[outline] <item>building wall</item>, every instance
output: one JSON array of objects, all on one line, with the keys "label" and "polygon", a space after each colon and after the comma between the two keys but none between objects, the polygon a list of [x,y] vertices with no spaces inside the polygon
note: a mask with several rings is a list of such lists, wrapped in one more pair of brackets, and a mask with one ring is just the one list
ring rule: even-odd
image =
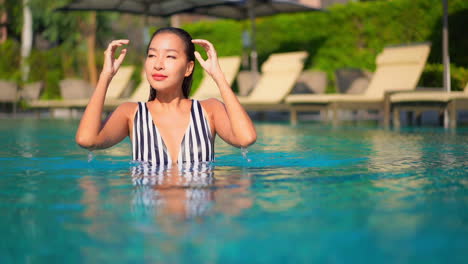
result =
[{"label": "building wall", "polygon": [[321,8],[322,6],[322,1],[324,0],[300,0],[296,1],[302,4],[307,5],[311,7],[317,8]]},{"label": "building wall", "polygon": [[326,8],[331,5],[339,3],[341,4],[345,4],[349,2],[355,2],[360,0],[297,0],[297,2],[317,8]]}]

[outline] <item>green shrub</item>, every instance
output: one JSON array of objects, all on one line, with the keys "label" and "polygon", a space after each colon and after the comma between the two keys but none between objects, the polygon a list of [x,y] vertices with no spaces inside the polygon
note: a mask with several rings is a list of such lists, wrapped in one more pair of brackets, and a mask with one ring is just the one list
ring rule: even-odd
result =
[{"label": "green shrub", "polygon": [[1,44],[0,45],[0,79],[14,81],[19,82],[21,81],[20,58],[20,44],[13,40],[8,39],[5,43]]},{"label": "green shrub", "polygon": [[[334,71],[339,68],[350,67],[365,69],[371,71],[375,71],[375,59],[385,46],[427,41],[432,43],[431,52],[419,85],[437,87],[442,86],[442,51],[441,31],[442,4],[440,0],[394,0],[388,1],[353,2],[346,5],[336,5],[324,12],[312,12],[280,15],[256,19],[257,30],[256,41],[260,65],[273,53],[304,50],[310,53],[305,68],[326,71],[330,81],[326,92],[334,92]],[[52,25],[58,21],[60,25],[46,32],[60,34],[56,36],[58,46],[48,51],[33,51],[29,60],[32,66],[30,81],[43,80],[47,83],[44,98],[56,98],[59,94],[58,83],[61,78],[72,77],[87,78],[86,59],[86,46],[84,41],[78,41],[79,33],[76,29],[62,34],[60,29],[74,25],[72,17],[51,17],[44,11],[44,27]],[[466,32],[466,17],[468,17],[468,0],[449,0],[450,45],[452,88],[456,90],[464,87],[468,79],[467,69],[468,61],[468,38]],[[242,30],[250,28],[249,21],[213,20],[189,24],[182,26],[195,38],[209,39],[215,45],[219,56],[241,55],[243,50],[241,40]],[[0,44],[0,78],[4,79],[20,81],[20,44],[9,39],[6,43]],[[136,74],[131,78],[138,84],[142,65],[142,54],[129,54],[124,64],[137,65]],[[13,18],[11,24],[14,28],[9,30],[18,33],[20,14],[19,9],[14,6],[15,1],[8,0],[8,7],[12,14],[19,14]],[[197,62],[192,92],[196,91],[203,75],[203,70]],[[102,50],[97,50],[96,57],[98,72],[102,67]]]},{"label": "green shrub", "polygon": [[34,50],[31,54],[28,61],[30,65],[31,71],[30,69],[29,81],[33,82],[38,81],[44,81],[45,90],[42,95],[42,99],[52,99],[60,97],[59,82],[63,77],[63,72],[61,56],[60,57],[61,52],[60,48],[54,48],[46,51],[42,51]]},{"label": "green shrub", "polygon": [[[417,42],[432,42],[432,48],[428,64],[442,64],[441,49],[441,27],[442,3],[438,0],[394,0],[390,1],[356,2],[345,5],[335,5],[325,12],[312,12],[292,14],[286,14],[263,18],[256,18],[257,32],[256,41],[260,64],[267,59],[270,54],[275,53],[299,50],[305,50],[310,54],[305,69],[316,69],[326,71],[330,80],[331,86],[327,88],[327,92],[334,92],[333,78],[335,69],[347,67],[361,68],[371,71],[375,71],[375,57],[388,45],[407,44]],[[459,87],[460,83],[466,82],[466,68],[468,64],[468,38],[466,34],[465,26],[468,15],[468,1],[462,0],[451,0],[449,8],[450,42],[451,63],[453,63],[452,78],[453,87]],[[196,38],[206,38],[214,43],[220,55],[242,55],[241,35],[242,29],[247,26],[249,22],[239,22],[228,20],[206,21],[183,26]],[[428,84],[437,84],[439,77],[429,65],[425,71],[421,83]]]},{"label": "green shrub", "polygon": [[[427,87],[443,87],[443,73],[444,69],[443,64],[427,64],[422,75],[418,86]],[[451,91],[461,91],[465,86],[468,82],[468,69],[461,67],[457,67],[452,64],[450,68],[451,78]]]}]

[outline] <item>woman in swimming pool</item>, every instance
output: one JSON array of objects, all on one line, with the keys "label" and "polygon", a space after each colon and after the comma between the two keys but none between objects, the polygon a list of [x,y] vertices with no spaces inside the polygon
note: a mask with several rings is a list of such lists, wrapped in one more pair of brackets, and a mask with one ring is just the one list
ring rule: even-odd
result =
[{"label": "woman in swimming pool", "polygon": [[[121,104],[102,125],[101,116],[107,87],[119,68],[128,50],[123,49],[116,60],[114,55],[117,48],[128,44],[130,40],[115,40],[110,43],[105,53],[104,65],[98,83],[81,120],[76,136],[76,141],[81,147],[89,149],[101,149],[113,146],[128,136],[132,139],[133,159],[158,164],[188,163],[214,161],[214,139],[217,134],[226,142],[237,147],[247,147],[256,141],[256,132],[252,122],[228,84],[219,66],[215,48],[208,40],[192,39],[190,35],[180,28],[160,28],[154,33],[147,50],[147,55],[144,67],[147,79],[151,87],[148,102],[130,103]],[[224,103],[214,99],[208,99],[201,101],[188,99],[195,62],[195,57],[206,72],[211,76],[218,86]],[[205,60],[195,49],[194,44],[202,46],[209,57]]]}]

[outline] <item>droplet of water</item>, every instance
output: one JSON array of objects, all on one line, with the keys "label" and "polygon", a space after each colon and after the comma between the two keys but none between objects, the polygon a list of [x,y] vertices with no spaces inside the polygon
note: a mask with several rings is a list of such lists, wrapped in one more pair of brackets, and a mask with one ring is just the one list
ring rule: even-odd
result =
[{"label": "droplet of water", "polygon": [[88,163],[92,161],[94,159],[94,155],[92,151],[89,151],[88,154]]},{"label": "droplet of water", "polygon": [[250,162],[252,161],[249,159],[247,155],[248,151],[248,148],[241,147],[241,152],[243,157],[245,161]]}]

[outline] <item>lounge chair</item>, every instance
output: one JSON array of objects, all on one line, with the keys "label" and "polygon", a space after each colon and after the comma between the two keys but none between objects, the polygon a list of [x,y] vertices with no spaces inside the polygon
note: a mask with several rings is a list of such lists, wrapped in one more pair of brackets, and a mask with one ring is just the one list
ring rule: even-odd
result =
[{"label": "lounge chair", "polygon": [[34,108],[48,108],[52,109],[57,108],[78,108],[86,106],[91,95],[94,89],[91,84],[86,81],[79,79],[66,79],[59,82],[62,99],[40,100],[42,99],[27,101],[29,107]]},{"label": "lounge chair", "polygon": [[386,126],[389,122],[390,109],[385,109],[385,100],[387,94],[397,91],[414,90],[423,71],[430,49],[430,43],[423,43],[419,44],[386,47],[378,56],[376,59],[377,68],[366,90],[363,94],[336,94],[314,95],[290,95],[284,100],[290,105],[291,119],[293,123],[297,122],[297,111],[315,111],[319,110],[332,111],[333,121],[335,125],[338,121],[338,110],[344,109],[351,110],[384,110],[384,122]]},{"label": "lounge chair", "polygon": [[390,96],[389,99],[393,113],[393,121],[394,127],[399,128],[401,124],[400,119],[400,112],[403,111],[415,112],[418,119],[422,112],[433,110],[438,111],[440,115],[447,109],[449,118],[448,123],[451,128],[456,128],[457,124],[457,110],[468,110],[468,82],[463,91],[456,92],[438,91],[423,91],[417,92],[397,93]]},{"label": "lounge chair", "polygon": [[301,73],[294,86],[290,94],[324,94],[328,85],[328,80],[327,73],[323,71],[315,70],[306,70]]},{"label": "lounge chair", "polygon": [[21,99],[28,101],[37,100],[39,99],[44,86],[44,82],[40,81],[37,82],[31,83],[30,83],[23,85],[22,90],[21,88],[20,95]]},{"label": "lounge chair", "polygon": [[18,86],[17,84],[13,82],[5,81],[0,80],[0,103],[11,103],[13,106],[13,113],[16,113],[16,105],[19,99]]},{"label": "lounge chair", "polygon": [[139,85],[136,88],[132,94],[130,98],[128,98],[128,101],[133,102],[149,101],[148,100],[150,92],[150,85],[146,77],[146,73],[143,71],[141,76],[141,80]]},{"label": "lounge chair", "polygon": [[272,54],[262,66],[262,73],[257,83],[251,92],[249,96],[239,97],[238,98],[241,104],[248,110],[284,110],[288,108],[283,102],[285,97],[291,92],[303,69],[308,53],[304,51],[297,52],[293,52]]},{"label": "lounge chair", "polygon": [[342,94],[361,94],[365,91],[369,84],[370,80],[372,77],[372,73],[365,71],[361,69],[353,68],[343,68],[335,70],[335,76],[337,91]]},{"label": "lounge chair", "polygon": [[141,76],[141,80],[139,84],[135,89],[130,97],[126,98],[108,98],[106,97],[105,103],[104,105],[105,109],[110,110],[115,108],[121,104],[127,102],[141,102],[148,101],[150,89],[150,85],[147,80],[145,71],[142,71]]},{"label": "lounge chair", "polygon": [[[80,79],[66,79],[59,82],[62,99],[52,100],[32,100],[28,101],[28,105],[32,108],[85,108],[87,105],[94,89],[90,83]],[[134,66],[122,66],[114,77],[109,85],[106,95],[106,100],[115,100],[122,95],[124,91],[128,86],[131,76],[134,70]]]},{"label": "lounge chair", "polygon": [[[191,97],[195,99],[200,100],[211,98],[220,98],[220,93],[218,88],[216,84],[208,74],[204,70],[203,74],[203,78],[198,88],[195,92]],[[230,57],[222,57],[218,58],[219,64],[226,78],[227,82],[231,85],[233,82],[239,70],[241,61],[240,57],[236,56]]]},{"label": "lounge chair", "polygon": [[134,66],[121,66],[117,73],[113,78],[110,84],[106,94],[106,100],[116,99],[120,98],[129,85],[131,77],[133,74],[134,70]]},{"label": "lounge chair", "polygon": [[0,80],[0,102],[15,103],[18,99],[18,86],[17,84],[13,82],[5,81]]},{"label": "lounge chair", "polygon": [[258,72],[253,72],[250,70],[244,70],[238,72],[236,80],[237,82],[238,92],[238,96],[245,96],[249,95],[249,94],[255,85],[256,83],[260,78],[260,73]]}]

